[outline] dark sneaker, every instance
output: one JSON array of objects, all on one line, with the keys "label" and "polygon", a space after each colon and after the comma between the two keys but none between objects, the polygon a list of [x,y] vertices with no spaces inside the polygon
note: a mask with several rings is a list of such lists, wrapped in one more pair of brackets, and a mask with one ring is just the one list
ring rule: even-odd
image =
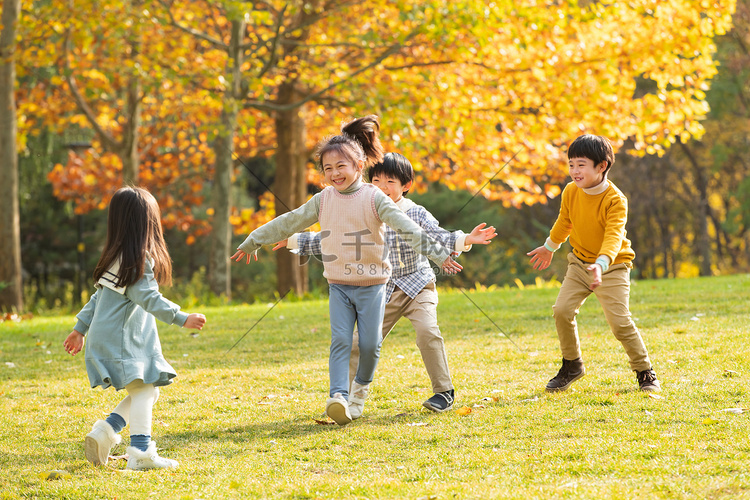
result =
[{"label": "dark sneaker", "polygon": [[655,392],[660,392],[661,390],[660,382],[658,380],[655,373],[652,369],[648,369],[637,373],[637,379],[639,386],[640,390],[644,391]]},{"label": "dark sneaker", "polygon": [[585,372],[585,368],[581,358],[580,357],[574,360],[568,360],[563,358],[562,362],[562,366],[556,376],[549,381],[546,386],[546,390],[549,392],[556,392],[565,390],[575,381],[584,376]]},{"label": "dark sneaker", "polygon": [[428,409],[435,412],[444,412],[452,409],[454,401],[454,391],[453,389],[435,394],[423,403],[423,406]]}]

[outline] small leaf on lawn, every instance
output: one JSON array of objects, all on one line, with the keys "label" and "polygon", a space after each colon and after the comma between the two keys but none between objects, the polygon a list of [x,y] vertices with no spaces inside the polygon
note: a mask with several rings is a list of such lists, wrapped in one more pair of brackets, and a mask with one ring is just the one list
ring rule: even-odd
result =
[{"label": "small leaf on lawn", "polygon": [[472,409],[466,406],[464,406],[462,407],[457,409],[456,412],[458,415],[465,416],[470,414],[471,412],[472,414]]},{"label": "small leaf on lawn", "polygon": [[17,366],[12,362],[5,362],[5,365],[9,368],[14,368]]},{"label": "small leaf on lawn", "polygon": [[733,370],[725,369],[723,375],[725,377],[730,377],[728,378],[735,377],[736,377],[740,375],[739,372]]},{"label": "small leaf on lawn", "polygon": [[645,410],[645,414],[650,417],[653,417],[653,413],[651,411],[647,410]]},{"label": "small leaf on lawn", "polygon": [[660,394],[648,393],[648,397],[655,399],[661,400],[665,399],[664,396],[658,395]]},{"label": "small leaf on lawn", "polygon": [[72,478],[71,474],[67,471],[63,470],[51,470],[45,471],[40,473],[39,476],[41,479],[48,480],[69,479]]},{"label": "small leaf on lawn", "polygon": [[707,425],[711,425],[715,424],[719,422],[719,420],[709,417],[703,420],[703,424]]},{"label": "small leaf on lawn", "polygon": [[335,425],[335,422],[327,420],[322,420],[314,419],[315,423],[319,425]]}]

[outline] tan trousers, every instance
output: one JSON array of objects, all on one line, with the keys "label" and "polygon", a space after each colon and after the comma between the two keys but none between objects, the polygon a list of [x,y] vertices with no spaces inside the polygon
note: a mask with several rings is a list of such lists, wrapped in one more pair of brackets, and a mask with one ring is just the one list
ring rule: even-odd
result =
[{"label": "tan trousers", "polygon": [[[593,291],[601,305],[614,336],[621,342],[629,358],[631,369],[637,372],[652,368],[646,347],[637,328],[632,320],[629,309],[630,273],[630,266],[625,264],[613,264],[602,276],[602,284]],[[590,265],[577,258],[573,253],[569,253],[567,271],[553,309],[555,321],[563,358],[573,360],[581,357],[581,353],[576,318],[580,308],[592,292],[590,288],[591,274],[586,268]]]},{"label": "tan trousers", "polygon": [[[396,286],[385,308],[382,333],[383,341],[401,317],[405,317],[410,320],[416,331],[416,344],[419,349],[426,369],[432,384],[432,390],[436,393],[454,389],[450,376],[444,342],[437,321],[437,310],[438,298],[434,282],[427,284],[414,300]],[[349,372],[350,383],[357,369],[359,355],[358,340],[358,333],[355,329]]]}]

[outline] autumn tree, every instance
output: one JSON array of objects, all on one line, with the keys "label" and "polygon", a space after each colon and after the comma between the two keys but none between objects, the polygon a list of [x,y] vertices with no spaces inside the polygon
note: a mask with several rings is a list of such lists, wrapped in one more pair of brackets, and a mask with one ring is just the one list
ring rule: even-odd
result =
[{"label": "autumn tree", "polygon": [[719,70],[704,98],[711,108],[702,126],[705,132],[699,139],[680,138],[663,156],[652,155],[641,158],[625,158],[626,170],[616,178],[622,181],[619,185],[630,194],[633,223],[628,233],[640,241],[637,248],[642,248],[638,259],[648,277],[674,277],[698,274],[704,276],[734,270],[748,269],[748,206],[747,175],[750,168],[746,154],[750,132],[749,80],[750,56],[750,9],[747,0],[738,1],[731,31],[717,39]]},{"label": "autumn tree", "polygon": [[0,176],[2,180],[0,191],[0,252],[3,257],[0,261],[0,310],[21,310],[23,306],[22,274],[20,246],[20,221],[19,206],[16,102],[15,98],[17,43],[16,37],[21,8],[20,0],[3,0],[0,31]]}]

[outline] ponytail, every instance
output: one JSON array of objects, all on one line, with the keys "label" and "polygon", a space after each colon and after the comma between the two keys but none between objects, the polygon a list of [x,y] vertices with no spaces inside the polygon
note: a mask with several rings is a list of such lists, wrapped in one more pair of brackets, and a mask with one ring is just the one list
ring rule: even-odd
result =
[{"label": "ponytail", "polygon": [[369,116],[358,118],[342,126],[342,133],[349,136],[358,142],[361,147],[366,158],[365,166],[373,165],[382,161],[384,152],[379,136],[380,125],[377,115],[369,115]]},{"label": "ponytail", "polygon": [[323,155],[332,151],[338,151],[346,155],[356,162],[361,162],[366,167],[382,162],[384,151],[379,136],[380,125],[377,115],[370,115],[350,121],[342,126],[340,135],[331,136],[323,140],[319,145],[315,156],[318,167],[322,170]]}]

